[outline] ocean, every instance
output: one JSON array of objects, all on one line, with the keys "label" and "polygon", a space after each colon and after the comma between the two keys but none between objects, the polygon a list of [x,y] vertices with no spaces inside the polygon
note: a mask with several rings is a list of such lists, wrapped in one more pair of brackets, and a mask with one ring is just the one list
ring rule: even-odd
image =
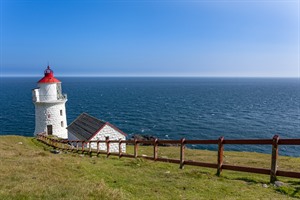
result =
[{"label": "ocean", "polygon": [[[300,80],[296,78],[140,78],[123,78],[95,77],[91,78],[85,77],[58,77],[62,82],[63,93],[68,94],[68,101],[66,105],[68,125],[81,113],[85,112],[100,119],[110,122],[128,134],[128,139],[134,134],[144,134],[156,136],[162,139],[179,139],[184,137],[188,139],[218,139],[221,135],[228,139],[263,138],[270,139],[277,133],[281,138],[300,138]],[[22,78],[1,77],[0,135],[14,135],[33,136],[34,128],[34,106],[32,102],[31,90],[37,86],[38,77]],[[255,145],[226,145],[224,150],[243,151],[252,151],[266,153],[271,153],[271,146]],[[300,157],[300,146],[280,146],[279,154]],[[217,149],[216,145],[193,145],[188,147],[213,150]]]}]

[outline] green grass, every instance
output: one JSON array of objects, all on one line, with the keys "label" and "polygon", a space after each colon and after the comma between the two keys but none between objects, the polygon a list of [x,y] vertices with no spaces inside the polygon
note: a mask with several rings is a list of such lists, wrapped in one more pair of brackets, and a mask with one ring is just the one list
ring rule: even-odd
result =
[{"label": "green grass", "polygon": [[[49,153],[51,148],[37,141],[33,138],[14,136],[0,136],[0,199],[127,199],[226,199],[300,199],[300,179],[278,178],[287,185],[277,188],[268,183],[270,176],[229,171],[223,171],[221,177],[215,176],[216,170],[207,168],[187,166],[182,171],[177,164],[154,162],[140,158],[136,159],[111,157],[107,158],[103,156],[94,157],[67,152],[60,154]],[[245,166],[264,167],[268,168],[270,164],[270,155],[254,153],[238,152],[225,152],[225,162]],[[186,149],[187,159],[209,162],[216,162],[216,152]],[[300,171],[300,158],[280,157],[279,168],[294,171]],[[159,147],[159,155],[171,158],[179,158],[179,147]],[[152,155],[152,147],[139,147],[139,155]],[[263,188],[261,184],[268,184],[269,188]],[[128,146],[128,151],[132,152],[132,146]]]}]

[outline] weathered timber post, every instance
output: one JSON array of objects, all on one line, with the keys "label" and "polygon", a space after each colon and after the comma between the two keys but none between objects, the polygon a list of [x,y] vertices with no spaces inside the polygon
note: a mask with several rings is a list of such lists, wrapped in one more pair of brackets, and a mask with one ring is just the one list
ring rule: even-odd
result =
[{"label": "weathered timber post", "polygon": [[72,140],[71,147],[72,151],[71,149],[72,152],[75,151],[75,143],[77,142],[73,141]]},{"label": "weathered timber post", "polygon": [[109,136],[108,136],[104,138],[106,139],[105,140],[107,148],[107,159],[109,157],[110,153],[109,154],[110,150],[109,140]]},{"label": "weathered timber post", "polygon": [[119,147],[119,158],[123,157],[122,156],[122,141],[120,137],[118,145]]},{"label": "weathered timber post", "polygon": [[134,139],[134,157],[137,158],[138,154],[138,144],[137,139]]},{"label": "weathered timber post", "polygon": [[224,144],[223,146],[223,144],[224,138],[223,136],[219,138],[218,145],[218,163],[217,174],[219,177],[222,171],[223,159]]},{"label": "weathered timber post", "polygon": [[89,153],[91,157],[92,155],[92,150],[91,145],[91,141],[89,141]]},{"label": "weathered timber post", "polygon": [[158,140],[159,139],[155,138],[154,142],[153,146],[154,144],[154,150],[153,155],[154,161],[156,161],[158,157]]},{"label": "weathered timber post", "polygon": [[67,150],[69,151],[70,150],[71,152],[72,148],[71,150],[72,143],[71,143],[67,141],[66,143],[67,145]]},{"label": "weathered timber post", "polygon": [[97,144],[97,157],[100,153],[99,144],[100,143],[98,139]]},{"label": "weathered timber post", "polygon": [[278,151],[278,147],[279,137],[278,135],[274,135],[273,139],[272,148],[272,154],[271,167],[270,178],[270,182],[273,183],[278,179],[276,179],[277,165]]},{"label": "weathered timber post", "polygon": [[82,153],[84,153],[84,141],[82,141]]},{"label": "weathered timber post", "polygon": [[185,147],[185,138],[183,138],[181,139],[180,152],[180,169],[183,169],[184,167],[184,161],[185,157],[184,159]]}]

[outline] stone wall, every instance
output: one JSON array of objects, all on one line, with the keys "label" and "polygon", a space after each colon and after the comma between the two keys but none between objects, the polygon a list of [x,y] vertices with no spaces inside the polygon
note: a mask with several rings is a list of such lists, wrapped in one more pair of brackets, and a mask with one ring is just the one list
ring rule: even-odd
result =
[{"label": "stone wall", "polygon": [[[53,135],[57,136],[61,138],[68,138],[67,129],[66,130],[67,124],[66,114],[65,103],[67,101],[58,101],[54,103],[39,102],[35,102],[35,130],[34,135],[39,134],[37,133],[47,132],[47,125],[52,125],[52,127]],[[62,110],[62,117],[60,111],[60,110]]]},{"label": "stone wall", "polygon": [[[96,134],[92,140],[105,140],[105,137],[108,136],[109,138],[109,140],[117,140],[121,139],[122,140],[126,140],[126,137],[122,134],[117,131],[108,125],[105,125],[100,131],[100,132]],[[117,143],[110,143],[110,152],[119,152],[119,144]],[[100,150],[102,150],[106,151],[107,148],[105,143],[100,143],[99,146]],[[122,152],[126,152],[126,144],[122,144],[121,146]],[[95,143],[91,143],[91,148],[96,149],[97,149],[97,144]]]}]

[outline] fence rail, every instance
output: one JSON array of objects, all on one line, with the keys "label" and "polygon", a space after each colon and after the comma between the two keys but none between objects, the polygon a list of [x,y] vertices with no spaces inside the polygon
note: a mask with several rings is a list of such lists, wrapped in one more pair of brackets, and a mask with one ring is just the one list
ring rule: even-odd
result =
[{"label": "fence rail", "polygon": [[[217,170],[217,175],[221,174],[222,170],[229,170],[262,174],[270,175],[270,181],[271,183],[275,182],[277,176],[281,176],[295,178],[300,178],[300,172],[296,172],[277,170],[278,158],[278,151],[279,145],[300,145],[300,139],[279,139],[279,135],[274,135],[273,139],[240,139],[236,140],[228,139],[228,140],[221,137],[217,140],[187,140],[184,138],[180,140],[160,140],[156,139],[151,141],[133,140],[109,140],[108,136],[106,140],[90,141],[68,140],[59,140],[47,137],[43,134],[38,134],[37,139],[48,145],[61,149],[84,152],[100,154],[106,154],[107,157],[112,156],[135,158],[140,157],[156,161],[166,162],[179,164],[181,169],[186,165],[198,166],[218,169]],[[271,164],[270,169],[239,166],[224,164],[223,163],[224,145],[233,145],[272,145]],[[208,163],[189,160],[185,160],[185,146],[188,144],[213,144],[218,145],[218,150],[217,163]],[[180,159],[174,159],[158,157],[158,144],[177,144],[180,148]],[[138,148],[139,144],[153,145],[153,156],[138,156]],[[121,144],[134,144],[134,154],[129,154],[121,152]],[[116,153],[110,152],[110,143],[119,143],[119,152]],[[106,151],[100,150],[99,146],[100,142],[106,144]],[[97,149],[92,149],[91,146],[92,142],[97,144]],[[89,144],[88,148],[85,148],[85,144]],[[82,147],[78,147],[80,143]]]}]

